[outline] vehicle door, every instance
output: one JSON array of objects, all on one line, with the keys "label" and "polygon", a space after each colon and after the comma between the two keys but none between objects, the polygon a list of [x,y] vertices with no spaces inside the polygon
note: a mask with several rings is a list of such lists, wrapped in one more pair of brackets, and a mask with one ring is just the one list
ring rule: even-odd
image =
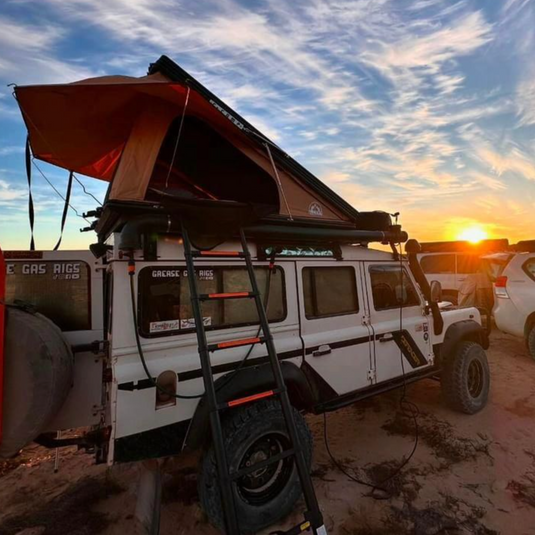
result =
[{"label": "vehicle door", "polygon": [[339,395],[367,386],[369,382],[368,378],[371,362],[371,342],[369,329],[364,321],[364,311],[363,290],[357,262],[332,261],[307,261],[297,262],[297,274],[300,312],[301,334],[305,347],[305,359],[309,366]]},{"label": "vehicle door", "polygon": [[374,366],[376,382],[378,383],[420,370],[431,365],[430,322],[424,311],[424,302],[405,266],[401,268],[399,262],[365,263],[366,280],[370,314],[370,324],[374,340]]}]

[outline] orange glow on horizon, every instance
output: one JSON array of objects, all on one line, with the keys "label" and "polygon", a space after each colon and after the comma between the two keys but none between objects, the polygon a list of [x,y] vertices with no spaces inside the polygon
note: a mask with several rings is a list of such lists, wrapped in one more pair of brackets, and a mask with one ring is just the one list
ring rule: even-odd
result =
[{"label": "orange glow on horizon", "polygon": [[483,240],[488,239],[489,236],[487,231],[481,226],[471,226],[460,231],[457,236],[458,240],[468,241],[471,243],[478,243]]}]

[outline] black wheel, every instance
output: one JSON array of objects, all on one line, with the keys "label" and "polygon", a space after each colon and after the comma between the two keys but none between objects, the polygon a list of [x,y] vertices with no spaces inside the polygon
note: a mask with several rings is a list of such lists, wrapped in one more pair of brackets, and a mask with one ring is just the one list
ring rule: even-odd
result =
[{"label": "black wheel", "polygon": [[[233,486],[241,533],[254,533],[274,523],[291,512],[295,503],[301,495],[301,487],[293,457],[288,457],[258,470],[237,480]],[[230,413],[223,423],[223,433],[230,471],[234,472],[261,462],[277,455],[291,447],[279,400],[268,400],[245,406]],[[220,528],[224,526],[222,506],[219,491],[215,453],[212,444],[204,455],[199,476],[198,488],[201,504],[211,523]],[[302,415],[294,409],[293,414],[296,426],[309,468],[311,464],[313,444],[311,433]]]},{"label": "black wheel", "polygon": [[527,344],[529,352],[532,358],[535,359],[535,326],[533,326],[529,332],[528,335],[527,340]]},{"label": "black wheel", "polygon": [[473,414],[483,409],[486,405],[488,398],[490,386],[490,372],[485,352],[479,344],[467,341],[459,343],[454,354],[450,356],[444,365],[441,378],[442,391],[447,404],[454,410],[468,414]]}]

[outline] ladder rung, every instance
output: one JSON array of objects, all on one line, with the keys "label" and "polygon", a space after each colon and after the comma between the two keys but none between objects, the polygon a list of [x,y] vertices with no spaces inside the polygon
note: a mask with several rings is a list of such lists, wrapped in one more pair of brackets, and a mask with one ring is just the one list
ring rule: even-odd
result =
[{"label": "ladder rung", "polygon": [[279,389],[274,389],[260,393],[255,394],[220,404],[218,407],[219,410],[230,408],[241,405],[247,403],[262,399],[278,394],[281,392]]},{"label": "ladder rung", "polygon": [[231,479],[235,480],[280,461],[288,457],[296,454],[296,450],[292,448],[293,449],[286,450],[277,455],[263,461],[258,462],[253,465],[245,467],[241,469],[236,472],[231,473]]},{"label": "ladder rung", "polygon": [[192,256],[197,257],[224,257],[241,258],[245,258],[245,253],[240,251],[225,251],[214,250],[210,251],[192,251]]},{"label": "ladder rung", "polygon": [[255,292],[226,292],[224,293],[220,293],[202,294],[198,297],[202,300],[216,300],[231,299],[246,298],[250,298],[255,297]]},{"label": "ladder rung", "polygon": [[247,345],[251,345],[260,344],[265,342],[265,337],[255,337],[253,338],[248,338],[244,339],[225,342],[221,342],[216,344],[212,344],[208,345],[208,350],[212,352],[214,351],[232,348]]}]

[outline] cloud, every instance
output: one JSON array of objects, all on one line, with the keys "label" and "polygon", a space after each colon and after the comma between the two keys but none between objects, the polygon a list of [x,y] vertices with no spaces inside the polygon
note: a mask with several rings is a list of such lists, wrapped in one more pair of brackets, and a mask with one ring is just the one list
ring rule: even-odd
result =
[{"label": "cloud", "polygon": [[78,64],[58,59],[54,53],[54,49],[66,35],[66,31],[57,24],[28,24],[0,15],[0,47],[2,54],[0,61],[0,79],[10,83],[24,84],[33,83],[69,82],[95,75],[95,72]]},{"label": "cloud", "polygon": [[0,156],[5,156],[13,154],[16,154],[24,152],[24,147],[16,145],[17,146],[8,146],[0,147]]},{"label": "cloud", "polygon": [[[473,1],[415,0],[264,0],[260,3],[232,0],[189,2],[180,0],[26,0],[12,3],[39,9],[40,19],[0,17],[0,47],[8,52],[0,58],[0,79],[10,82],[60,82],[113,72],[142,76],[148,63],[165,52],[287,151],[295,156],[358,209],[402,209],[433,218],[431,207],[440,208],[443,218],[461,211],[464,198],[478,199],[489,194],[508,195],[525,180],[532,180],[533,162],[528,137],[535,122],[532,77],[525,74],[518,81],[512,71],[504,70],[502,76],[493,76],[494,71],[516,63],[515,53],[523,52],[523,65],[532,62],[532,28],[529,21],[534,0],[506,0],[498,9],[475,9]],[[0,114],[12,114],[9,98],[0,99]],[[83,31],[89,44],[83,49],[76,37]],[[508,122],[523,127],[503,134]],[[487,68],[489,76],[480,75]]]},{"label": "cloud", "polygon": [[535,162],[531,159],[518,148],[515,147],[507,152],[498,153],[486,148],[479,149],[478,154],[482,161],[489,165],[498,176],[501,176],[508,172],[516,173],[522,177],[531,180],[535,180]]},{"label": "cloud", "polygon": [[[364,52],[363,59],[371,67],[377,70],[396,85],[401,82],[410,86],[422,84],[424,75],[435,75],[440,74],[442,68],[449,62],[463,56],[469,55],[492,39],[492,25],[487,23],[481,11],[477,11],[461,15],[452,20],[446,27],[437,27],[431,24],[424,24],[420,21],[411,25],[396,38],[393,31],[394,39],[378,42],[375,47]],[[442,74],[438,79],[439,85],[445,81]]]},{"label": "cloud", "polygon": [[13,201],[17,201],[27,196],[27,191],[17,186],[14,186],[4,180],[0,179],[0,205],[4,206],[13,204]]},{"label": "cloud", "polygon": [[517,107],[517,114],[519,118],[519,125],[522,126],[535,125],[535,75],[530,79],[526,79],[520,83],[517,89],[515,102]]},{"label": "cloud", "polygon": [[471,176],[473,178],[478,182],[487,187],[493,190],[504,190],[508,187],[504,183],[496,178],[483,173],[472,173]]}]

